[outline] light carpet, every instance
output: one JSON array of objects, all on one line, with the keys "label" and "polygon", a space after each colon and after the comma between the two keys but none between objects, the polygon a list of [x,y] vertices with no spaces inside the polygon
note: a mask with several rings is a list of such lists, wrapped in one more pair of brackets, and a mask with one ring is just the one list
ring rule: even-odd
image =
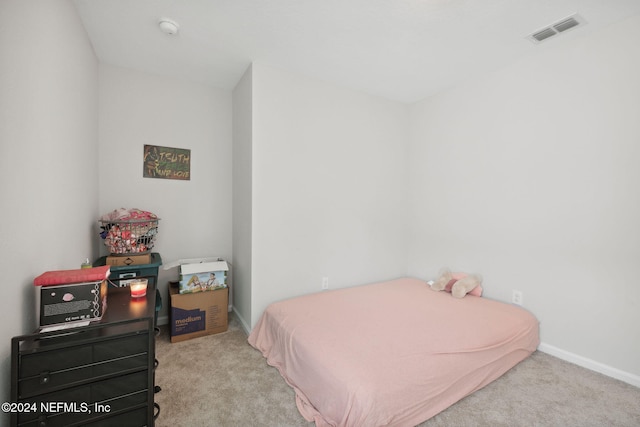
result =
[{"label": "light carpet", "polygon": [[[159,362],[156,372],[156,383],[162,389],[154,398],[160,406],[160,413],[156,421],[158,427],[186,427],[209,426],[215,427],[256,426],[275,427],[314,426],[300,415],[296,407],[294,392],[284,381],[276,369],[267,365],[262,355],[247,343],[247,335],[231,312],[228,332],[170,344],[167,328],[163,327],[156,343],[156,356]],[[489,426],[528,427],[534,426],[565,427],[640,427],[640,389],[625,383],[588,370],[540,352],[536,353],[484,388],[465,398],[434,417],[422,423],[420,427],[452,426],[461,427]]]}]

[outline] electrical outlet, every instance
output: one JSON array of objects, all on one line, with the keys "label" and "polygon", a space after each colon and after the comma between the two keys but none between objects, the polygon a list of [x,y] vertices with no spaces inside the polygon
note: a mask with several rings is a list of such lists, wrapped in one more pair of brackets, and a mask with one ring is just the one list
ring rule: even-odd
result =
[{"label": "electrical outlet", "polygon": [[322,280],[322,290],[328,290],[329,288],[329,278],[327,277],[323,277]]},{"label": "electrical outlet", "polygon": [[513,303],[521,306],[522,304],[523,306],[523,295],[522,291],[517,290],[513,290],[512,297],[512,301]]}]

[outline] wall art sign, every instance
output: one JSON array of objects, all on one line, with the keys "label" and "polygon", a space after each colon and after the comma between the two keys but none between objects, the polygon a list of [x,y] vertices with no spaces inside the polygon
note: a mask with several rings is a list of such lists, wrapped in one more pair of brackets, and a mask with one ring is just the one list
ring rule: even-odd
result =
[{"label": "wall art sign", "polygon": [[144,144],[143,171],[143,177],[182,180],[190,180],[190,150],[186,149],[148,145]]}]

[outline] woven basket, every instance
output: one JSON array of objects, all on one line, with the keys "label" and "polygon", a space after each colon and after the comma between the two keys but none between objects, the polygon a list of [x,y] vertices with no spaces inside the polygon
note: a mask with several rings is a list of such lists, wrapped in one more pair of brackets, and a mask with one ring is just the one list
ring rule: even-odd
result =
[{"label": "woven basket", "polygon": [[123,220],[121,221],[115,220],[99,220],[102,229],[100,235],[104,240],[104,244],[112,255],[120,255],[143,254],[150,252],[154,245],[158,232],[158,226],[159,218],[153,219]]}]

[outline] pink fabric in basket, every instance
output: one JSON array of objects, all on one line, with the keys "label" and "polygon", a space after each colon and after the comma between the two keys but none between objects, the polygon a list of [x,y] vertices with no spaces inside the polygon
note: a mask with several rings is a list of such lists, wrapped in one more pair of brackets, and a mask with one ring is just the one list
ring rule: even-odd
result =
[{"label": "pink fabric in basket", "polygon": [[491,382],[532,353],[539,343],[538,323],[534,316],[522,308],[482,298],[455,299],[444,293],[432,292],[424,281],[405,278],[382,283],[313,294],[272,304],[265,311],[248,338],[249,343],[262,352],[269,364],[277,368],[287,383],[295,390],[298,409],[305,418],[318,426],[413,426],[430,418],[462,398]]}]

